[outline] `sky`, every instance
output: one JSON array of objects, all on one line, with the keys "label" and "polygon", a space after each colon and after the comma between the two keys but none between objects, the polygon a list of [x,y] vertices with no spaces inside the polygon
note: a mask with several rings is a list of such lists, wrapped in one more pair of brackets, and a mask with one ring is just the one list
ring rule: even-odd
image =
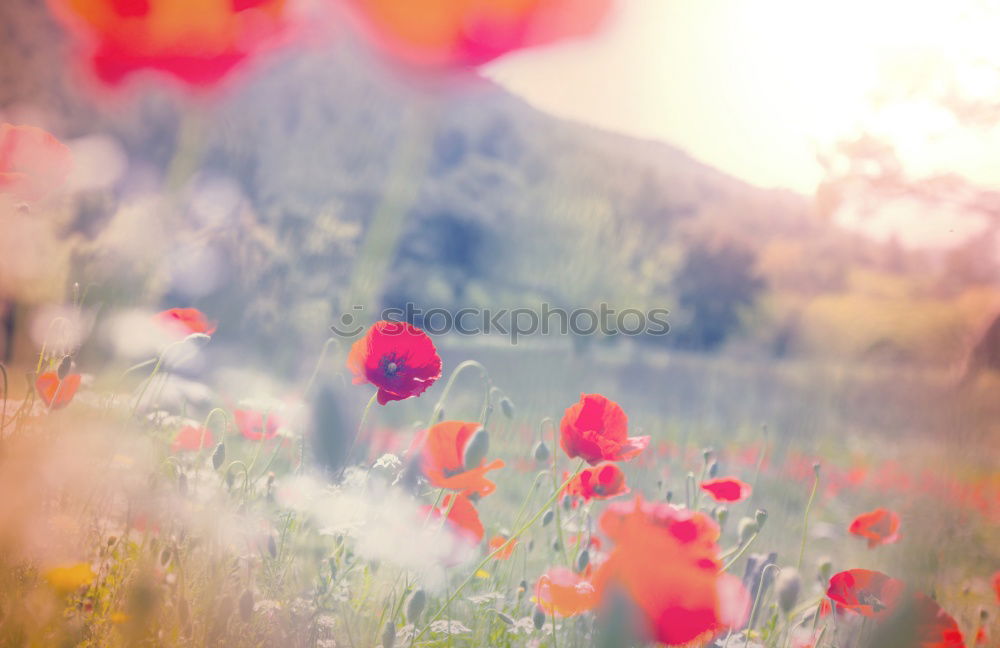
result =
[{"label": "sky", "polygon": [[[671,143],[702,161],[756,185],[787,188],[812,195],[823,174],[816,155],[838,139],[864,130],[892,138],[913,174],[949,171],[1000,187],[1000,138],[995,127],[990,134],[965,128],[942,106],[920,99],[921,91],[937,92],[945,81],[958,84],[965,95],[1000,97],[1000,38],[1000,3],[977,0],[917,3],[900,0],[845,0],[835,3],[801,0],[623,0],[597,36],[507,56],[485,69],[487,75],[544,111],[621,133]],[[948,220],[920,218],[920,226],[904,227],[916,243],[966,235],[980,226]],[[998,65],[993,70],[978,65],[984,61]]]}]

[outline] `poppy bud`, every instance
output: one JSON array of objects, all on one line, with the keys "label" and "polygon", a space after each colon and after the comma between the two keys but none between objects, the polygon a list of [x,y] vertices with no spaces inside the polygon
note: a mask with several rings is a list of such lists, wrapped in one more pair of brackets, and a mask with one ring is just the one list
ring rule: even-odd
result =
[{"label": "poppy bud", "polygon": [[225,477],[225,482],[228,489],[232,488],[235,478],[235,473],[232,466],[227,470]]},{"label": "poppy bud", "polygon": [[813,471],[815,476],[819,478],[820,468],[820,463],[818,462],[814,462],[813,465]]},{"label": "poppy bud", "polygon": [[534,540],[530,539],[528,543],[527,548],[528,552],[532,551],[534,547]]},{"label": "poppy bud", "polygon": [[426,603],[426,592],[422,589],[417,589],[412,594],[407,602],[406,613],[406,620],[414,625],[418,622],[419,618],[425,607]]},{"label": "poppy bud", "polygon": [[70,355],[65,355],[61,360],[57,369],[57,375],[60,380],[64,380],[69,374],[72,367],[72,359]]},{"label": "poppy bud", "polygon": [[507,397],[503,397],[500,401],[501,410],[505,417],[509,419],[513,419],[515,411],[514,406],[511,400]]},{"label": "poppy bud", "polygon": [[385,624],[381,639],[383,648],[393,648],[395,644],[396,632],[395,623],[390,620]]},{"label": "poppy bud", "polygon": [[986,608],[980,608],[979,613],[979,614],[981,621],[985,623],[985,621],[989,618],[989,614]]},{"label": "poppy bud", "polygon": [[545,512],[542,518],[542,527],[546,526],[551,523],[554,518],[554,512],[551,508]]},{"label": "poppy bud", "polygon": [[715,478],[718,473],[718,462],[712,461],[709,465],[707,471],[709,478]]},{"label": "poppy bud", "polygon": [[533,456],[536,461],[542,463],[546,462],[550,458],[551,454],[548,447],[543,440],[536,443],[536,444],[533,450]]},{"label": "poppy bud", "polygon": [[544,611],[540,607],[536,606],[533,612],[532,617],[532,621],[535,628],[539,631],[544,625],[546,616]]},{"label": "poppy bud", "polygon": [[239,598],[239,613],[244,622],[249,622],[252,616],[254,605],[254,598],[250,589],[246,589]]},{"label": "poppy bud", "polygon": [[584,571],[589,564],[590,557],[589,556],[589,551],[586,549],[584,549],[578,554],[576,562],[577,571],[581,572]]},{"label": "poppy bud", "polygon": [[517,595],[518,601],[522,597],[527,590],[528,585],[526,580],[522,579],[518,586]]},{"label": "poppy bud", "polygon": [[561,545],[558,539],[554,539],[552,543],[552,547],[553,551],[557,552],[561,550]]},{"label": "poppy bud", "polygon": [[717,506],[714,511],[716,519],[720,527],[724,526],[728,518],[729,512],[728,508],[724,506]]},{"label": "poppy bud", "polygon": [[504,623],[509,626],[514,626],[514,621],[511,617],[500,611],[495,611],[499,619]]},{"label": "poppy bud", "polygon": [[712,448],[708,447],[703,449],[703,458],[706,463],[707,464],[711,457],[713,452]]},{"label": "poppy bud", "polygon": [[749,541],[749,540],[759,529],[757,523],[752,519],[748,517],[743,517],[740,521],[738,527],[739,544],[742,545]]},{"label": "poppy bud", "polygon": [[758,528],[758,529],[763,527],[767,519],[767,513],[765,509],[757,509],[755,513],[755,518]]},{"label": "poppy bud", "polygon": [[489,436],[485,428],[480,427],[467,441],[463,452],[463,465],[466,470],[470,470],[478,467],[485,457],[489,449]]},{"label": "poppy bud", "polygon": [[225,461],[226,453],[224,443],[220,442],[216,447],[212,455],[212,461],[213,469],[219,470]]},{"label": "poppy bud", "polygon": [[673,493],[672,490],[668,490],[665,495],[665,499],[668,504],[672,502],[673,497]]},{"label": "poppy bud", "polygon": [[798,599],[801,587],[801,578],[798,571],[790,567],[780,570],[775,582],[775,591],[780,609],[787,615],[793,610]]},{"label": "poppy bud", "polygon": [[818,564],[818,576],[821,583],[827,583],[829,580],[832,573],[832,560],[828,557],[822,557]]},{"label": "poppy bud", "polygon": [[277,547],[275,539],[273,535],[268,536],[267,544],[268,552],[272,558],[276,558],[277,554]]},{"label": "poppy bud", "polygon": [[569,511],[572,506],[572,498],[568,496],[564,496],[561,503],[563,507],[563,509]]}]

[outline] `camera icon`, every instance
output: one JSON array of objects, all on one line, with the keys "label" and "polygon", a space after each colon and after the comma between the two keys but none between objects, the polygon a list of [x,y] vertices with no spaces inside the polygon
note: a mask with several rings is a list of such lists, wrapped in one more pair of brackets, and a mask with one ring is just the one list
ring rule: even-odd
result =
[{"label": "camera icon", "polygon": [[329,326],[335,335],[342,337],[354,337],[363,331],[365,327],[361,324],[360,315],[364,310],[364,306],[358,305],[354,305],[351,309],[352,312],[343,313],[339,319],[339,322]]}]

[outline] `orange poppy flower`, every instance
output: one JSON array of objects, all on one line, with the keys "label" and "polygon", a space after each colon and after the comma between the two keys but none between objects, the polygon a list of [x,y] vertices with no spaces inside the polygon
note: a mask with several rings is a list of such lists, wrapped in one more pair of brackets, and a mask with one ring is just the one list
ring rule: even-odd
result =
[{"label": "orange poppy flower", "polygon": [[585,35],[594,31],[608,12],[612,0],[424,0],[420,2],[402,2],[398,0],[352,0],[349,4],[354,10],[370,37],[382,48],[401,61],[411,64],[435,67],[461,67],[478,66],[513,50],[550,43],[565,38]]},{"label": "orange poppy flower", "polygon": [[565,567],[552,567],[537,580],[535,591],[535,598],[539,607],[548,614],[556,614],[563,617],[574,616],[593,609],[596,605],[598,600],[597,593],[593,585],[578,574]]},{"label": "orange poppy flower", "polygon": [[77,374],[70,374],[60,380],[57,371],[49,371],[39,375],[36,380],[35,385],[38,395],[46,405],[53,410],[64,408],[71,402],[81,383],[81,376]]},{"label": "orange poppy flower", "polygon": [[257,52],[275,43],[288,27],[286,0],[49,0],[50,7],[85,50],[90,64],[99,81],[108,85],[117,85],[133,73],[143,70],[153,70],[167,74],[191,86],[212,87]]},{"label": "orange poppy flower", "polygon": [[475,493],[481,496],[490,495],[496,488],[495,483],[485,478],[485,473],[501,468],[505,465],[503,461],[498,459],[489,463],[483,458],[473,467],[464,466],[467,445],[482,428],[478,422],[444,421],[433,426],[429,429],[418,432],[411,446],[411,452],[417,452],[421,470],[433,486],[459,491],[466,496]]},{"label": "orange poppy flower", "polygon": [[645,503],[640,498],[632,502],[611,504],[600,519],[600,528],[615,543],[606,560],[595,572],[594,583],[602,602],[608,604],[612,595],[619,591],[635,606],[644,625],[638,630],[643,637],[669,645],[704,643],[728,627],[738,627],[745,621],[750,602],[748,594],[738,579],[727,573],[721,573],[718,544],[719,528],[709,517],[699,512],[679,509],[664,503]]},{"label": "orange poppy flower", "polygon": [[441,360],[429,336],[417,327],[405,322],[382,321],[376,322],[352,347],[346,364],[354,375],[353,384],[371,383],[378,388],[377,397],[379,404],[384,405],[390,401],[402,400],[422,394],[441,376]]},{"label": "orange poppy flower", "polygon": [[[438,519],[447,512],[447,527],[470,544],[475,545],[482,541],[485,531],[477,511],[469,498],[462,494],[449,494],[444,497],[439,507],[435,508],[428,505],[421,509],[424,514]],[[451,506],[452,498],[455,498],[455,504]]]},{"label": "orange poppy flower", "polygon": [[880,572],[863,569],[852,569],[832,575],[826,595],[844,608],[871,618],[885,618],[899,602],[905,588],[903,583]]},{"label": "orange poppy flower", "polygon": [[197,309],[191,308],[173,308],[159,313],[155,316],[156,320],[176,334],[185,336],[197,333],[208,335],[214,334],[217,329],[216,322],[209,322],[205,315]]},{"label": "orange poppy flower", "polygon": [[879,508],[873,511],[859,515],[850,525],[849,532],[867,539],[869,549],[879,545],[895,543],[899,538],[900,517],[894,512],[883,508]]},{"label": "orange poppy flower", "polygon": [[[610,462],[604,462],[595,467],[582,470],[574,479],[567,484],[565,491],[568,495],[581,497],[585,500],[596,499],[605,499],[629,493],[630,489],[626,485],[624,472],[615,464]],[[568,477],[568,473],[564,473],[564,480]]]},{"label": "orange poppy flower", "polygon": [[178,432],[171,445],[171,452],[175,453],[181,451],[198,451],[204,448],[208,448],[214,446],[213,436],[211,430],[202,427],[192,426],[184,426]]},{"label": "orange poppy flower", "polygon": [[628,460],[638,455],[649,445],[650,436],[627,437],[627,416],[618,404],[599,394],[581,394],[580,401],[566,410],[560,425],[560,445],[570,458],[579,457],[594,465],[603,460],[616,461]]},{"label": "orange poppy flower", "polygon": [[47,132],[37,127],[0,123],[0,193],[12,195],[15,199],[28,202],[38,201],[63,184],[72,169],[72,158],[69,148]]},{"label": "orange poppy flower", "polygon": [[[499,534],[490,539],[488,545],[491,553],[505,544],[509,540],[508,536],[501,534]],[[506,560],[510,558],[517,544],[516,540],[509,544],[501,551],[494,556],[494,559],[501,560]]]},{"label": "orange poppy flower", "polygon": [[251,441],[269,440],[275,437],[282,423],[279,417],[271,412],[266,415],[266,429],[265,425],[265,414],[252,410],[234,410],[235,423],[243,437]]},{"label": "orange poppy flower", "polygon": [[725,478],[719,478],[703,481],[700,487],[711,495],[717,502],[738,502],[743,500],[750,496],[752,489],[750,485],[738,479],[727,477]]}]

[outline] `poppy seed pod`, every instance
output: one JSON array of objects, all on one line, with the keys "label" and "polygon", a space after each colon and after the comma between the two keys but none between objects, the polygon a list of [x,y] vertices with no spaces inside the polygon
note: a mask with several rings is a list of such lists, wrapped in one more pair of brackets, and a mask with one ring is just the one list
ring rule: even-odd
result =
[{"label": "poppy seed pod", "polygon": [[547,461],[551,455],[550,451],[547,445],[544,441],[538,441],[533,450],[533,456],[536,461],[542,463]]},{"label": "poppy seed pod", "polygon": [[216,447],[212,455],[212,461],[213,469],[219,470],[225,461],[226,452],[224,443],[220,442]]},{"label": "poppy seed pod", "polygon": [[742,545],[749,541],[752,536],[759,531],[756,521],[748,517],[744,517],[740,519],[738,527],[739,544]]},{"label": "poppy seed pod", "polygon": [[728,508],[724,506],[719,506],[714,509],[715,517],[720,527],[724,526],[728,518],[729,512]]},{"label": "poppy seed pod", "polygon": [[478,467],[485,458],[489,450],[489,436],[485,428],[480,427],[468,440],[465,445],[463,453],[463,465],[466,470],[471,470]]},{"label": "poppy seed pod", "polygon": [[383,648],[393,648],[395,644],[396,634],[396,630],[395,623],[390,620],[385,624],[381,639]]},{"label": "poppy seed pod", "polygon": [[513,419],[515,411],[514,406],[511,400],[507,397],[503,397],[500,401],[500,406],[501,410],[505,417],[509,419]]},{"label": "poppy seed pod", "polygon": [[824,557],[819,560],[818,567],[818,577],[820,582],[824,584],[828,582],[832,573],[832,560],[828,557]]},{"label": "poppy seed pod", "polygon": [[755,513],[755,517],[756,523],[759,529],[763,527],[767,519],[767,511],[764,509],[757,509]]},{"label": "poppy seed pod", "polygon": [[269,535],[267,540],[267,544],[268,552],[272,558],[277,558],[277,546],[276,541],[273,535]]},{"label": "poppy seed pod", "polygon": [[801,578],[799,573],[795,568],[788,567],[781,570],[778,575],[775,582],[775,590],[779,607],[787,615],[793,610],[798,600],[801,587]]},{"label": "poppy seed pod", "polygon": [[589,551],[586,549],[584,549],[578,554],[576,562],[577,571],[581,572],[584,571],[589,564],[590,559],[589,555]]},{"label": "poppy seed pod", "polygon": [[514,626],[514,620],[508,615],[500,611],[495,611],[499,619],[505,624],[509,626]]},{"label": "poppy seed pod", "polygon": [[544,611],[540,607],[536,606],[533,612],[532,616],[532,620],[534,627],[539,631],[544,625],[546,616]]},{"label": "poppy seed pod", "polygon": [[407,602],[406,613],[406,619],[409,623],[416,624],[425,607],[427,598],[424,589],[417,589],[412,594]]},{"label": "poppy seed pod", "polygon": [[542,520],[542,527],[546,526],[551,523],[554,518],[554,512],[551,508],[544,513]]},{"label": "poppy seed pod", "polygon": [[57,375],[60,380],[64,380],[69,374],[72,367],[72,360],[71,356],[67,355],[61,359],[57,371]]},{"label": "poppy seed pod", "polygon": [[246,589],[240,597],[238,605],[241,619],[245,622],[249,622],[252,616],[254,605],[254,599],[253,594],[250,589]]}]

